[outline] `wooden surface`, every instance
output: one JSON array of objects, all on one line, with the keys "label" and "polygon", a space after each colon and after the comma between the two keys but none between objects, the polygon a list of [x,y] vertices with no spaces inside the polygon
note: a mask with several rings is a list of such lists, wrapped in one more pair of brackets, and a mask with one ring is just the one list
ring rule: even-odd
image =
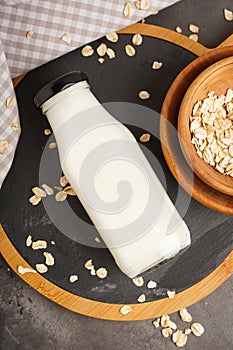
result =
[{"label": "wooden surface", "polygon": [[[135,320],[146,319],[163,315],[164,314],[173,312],[194,303],[210,293],[225,281],[233,273],[233,253],[231,252],[215,269],[199,282],[180,292],[172,299],[165,298],[141,304],[131,304],[133,311],[127,315],[123,316],[119,311],[122,303],[112,303],[100,302],[81,297],[61,288],[44,277],[38,274],[36,275],[32,274],[20,275],[27,283],[46,297],[63,306],[73,311],[90,316],[100,318],[112,320]],[[198,55],[204,54],[210,50],[199,44],[195,43],[182,35],[163,28],[159,28],[151,25],[145,25],[137,24],[126,29],[120,33],[136,33],[140,32],[141,34],[173,42]],[[22,264],[25,268],[30,266],[17,250],[14,245],[18,246],[16,241],[13,243],[8,237],[4,229],[0,227],[0,249],[3,256],[11,267],[17,274],[17,266]],[[167,147],[164,153],[166,155]],[[169,165],[168,156],[167,159]]]},{"label": "wooden surface", "polygon": [[178,117],[178,131],[181,148],[188,163],[191,162],[191,166],[196,175],[204,182],[218,191],[233,196],[233,178],[222,174],[199,157],[194,146],[191,142],[190,123],[190,117],[192,114],[192,110],[197,101],[202,100],[207,97],[207,96],[210,91],[214,91],[217,96],[224,94],[225,95],[228,89],[233,86],[233,56],[228,58],[221,60],[210,66],[206,69],[195,79],[186,92],[181,104]]}]

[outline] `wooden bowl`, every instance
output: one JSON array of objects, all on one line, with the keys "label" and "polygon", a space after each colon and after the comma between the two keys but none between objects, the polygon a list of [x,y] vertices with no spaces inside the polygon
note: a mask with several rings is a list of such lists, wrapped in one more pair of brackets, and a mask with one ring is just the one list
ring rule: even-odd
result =
[{"label": "wooden bowl", "polygon": [[189,121],[194,105],[198,100],[202,100],[207,96],[210,91],[214,91],[216,95],[226,94],[227,88],[233,88],[233,56],[221,60],[210,66],[201,73],[197,77],[188,88],[181,103],[178,118],[178,129],[180,145],[186,160],[192,168],[194,172],[200,179],[213,188],[225,194],[233,196],[233,178],[229,176],[222,174],[198,156],[195,148],[191,141],[190,123]]}]

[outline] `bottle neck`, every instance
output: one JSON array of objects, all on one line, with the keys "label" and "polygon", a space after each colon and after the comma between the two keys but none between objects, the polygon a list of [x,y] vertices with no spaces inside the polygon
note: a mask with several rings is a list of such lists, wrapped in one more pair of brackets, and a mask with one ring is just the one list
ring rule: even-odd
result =
[{"label": "bottle neck", "polygon": [[82,81],[73,85],[58,93],[45,102],[41,106],[43,114],[45,114],[54,132],[66,122],[75,115],[86,110],[94,107],[99,105],[98,101],[95,97],[90,90],[90,87],[87,81]]},{"label": "bottle neck", "polygon": [[49,99],[41,105],[42,111],[45,115],[56,105],[60,103],[62,100],[66,99],[70,96],[77,93],[83,93],[85,89],[90,90],[90,87],[87,81],[81,81],[66,88],[61,90],[61,91]]}]

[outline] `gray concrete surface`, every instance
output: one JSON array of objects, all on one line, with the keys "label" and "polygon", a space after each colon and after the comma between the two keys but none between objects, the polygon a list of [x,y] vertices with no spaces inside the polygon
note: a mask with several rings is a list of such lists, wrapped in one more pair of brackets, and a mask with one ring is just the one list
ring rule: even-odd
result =
[{"label": "gray concrete surface", "polygon": [[[0,256],[0,350],[101,350],[124,350],[173,350],[177,347],[168,339],[163,338],[159,329],[154,329],[150,320],[131,322],[119,322],[99,320],[73,313],[48,300],[32,289],[10,270],[4,260]],[[189,308],[195,322],[203,323],[206,331],[200,339],[190,334],[185,350],[233,350],[233,278],[231,277],[227,282],[209,296]],[[170,315],[178,326],[185,328],[186,324],[181,321],[177,313]]]}]

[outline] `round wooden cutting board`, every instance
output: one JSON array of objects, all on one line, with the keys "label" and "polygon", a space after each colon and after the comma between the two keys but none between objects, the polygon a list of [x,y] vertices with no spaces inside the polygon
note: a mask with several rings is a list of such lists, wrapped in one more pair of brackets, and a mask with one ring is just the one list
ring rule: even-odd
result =
[{"label": "round wooden cutting board", "polygon": [[[101,65],[95,56],[88,58],[82,57],[78,49],[27,74],[16,87],[16,92],[22,124],[22,132],[14,163],[0,194],[1,205],[0,212],[0,252],[16,273],[19,265],[32,268],[43,259],[42,251],[35,251],[24,245],[27,237],[30,233],[34,240],[43,239],[48,242],[47,250],[55,256],[55,264],[44,275],[28,273],[20,277],[46,297],[71,310],[89,316],[111,320],[135,320],[146,319],[174,312],[195,302],[207,295],[220,285],[232,274],[233,268],[232,237],[232,216],[216,212],[192,199],[184,218],[191,232],[192,242],[191,247],[181,253],[156,270],[149,271],[144,277],[144,286],[138,287],[117,268],[107,248],[97,249],[99,244],[93,241],[93,247],[86,246],[73,241],[59,231],[48,216],[42,202],[36,207],[31,206],[28,200],[31,195],[30,189],[39,183],[38,175],[42,152],[48,141],[42,130],[49,128],[46,118],[34,106],[33,99],[38,89],[57,76],[72,70],[82,70],[87,73],[93,92],[101,102],[128,102],[139,104],[159,112],[169,86],[182,69],[199,55],[206,53],[208,49],[182,35],[167,29],[149,25],[137,24],[121,31],[122,35],[115,48],[117,58]],[[176,201],[178,186],[165,162],[159,140],[152,136],[150,143],[141,146],[146,155],[152,154],[159,162],[163,170],[169,195],[174,203]],[[124,47],[131,39],[131,33],[140,33],[144,35],[144,45],[137,49],[137,55],[133,58],[125,56]],[[92,259],[96,267],[105,266],[109,275],[103,281],[91,275],[83,266],[88,259]],[[77,199],[73,197],[68,200],[74,212],[88,222],[89,219]],[[128,126],[138,140],[142,132],[152,132],[134,125],[141,125],[142,115],[135,116],[135,124]],[[165,63],[160,71],[151,71],[152,56]],[[137,94],[141,89],[151,91],[151,99],[146,101],[139,100]],[[119,310],[123,304],[131,304],[132,312],[123,316]],[[147,289],[147,282],[151,280],[156,281],[158,285],[155,289]],[[70,283],[69,276],[76,273],[80,278],[76,283]],[[146,302],[141,304],[136,301],[140,294],[146,294]],[[172,300],[167,297],[167,290],[176,290],[176,295]],[[154,127],[158,135],[159,127],[159,119],[154,118]],[[186,191],[180,190],[184,199],[189,202],[190,198]],[[54,202],[54,206],[58,206],[62,213],[63,204]],[[97,47],[103,40],[93,43]],[[56,149],[51,151],[57,157]]]}]

